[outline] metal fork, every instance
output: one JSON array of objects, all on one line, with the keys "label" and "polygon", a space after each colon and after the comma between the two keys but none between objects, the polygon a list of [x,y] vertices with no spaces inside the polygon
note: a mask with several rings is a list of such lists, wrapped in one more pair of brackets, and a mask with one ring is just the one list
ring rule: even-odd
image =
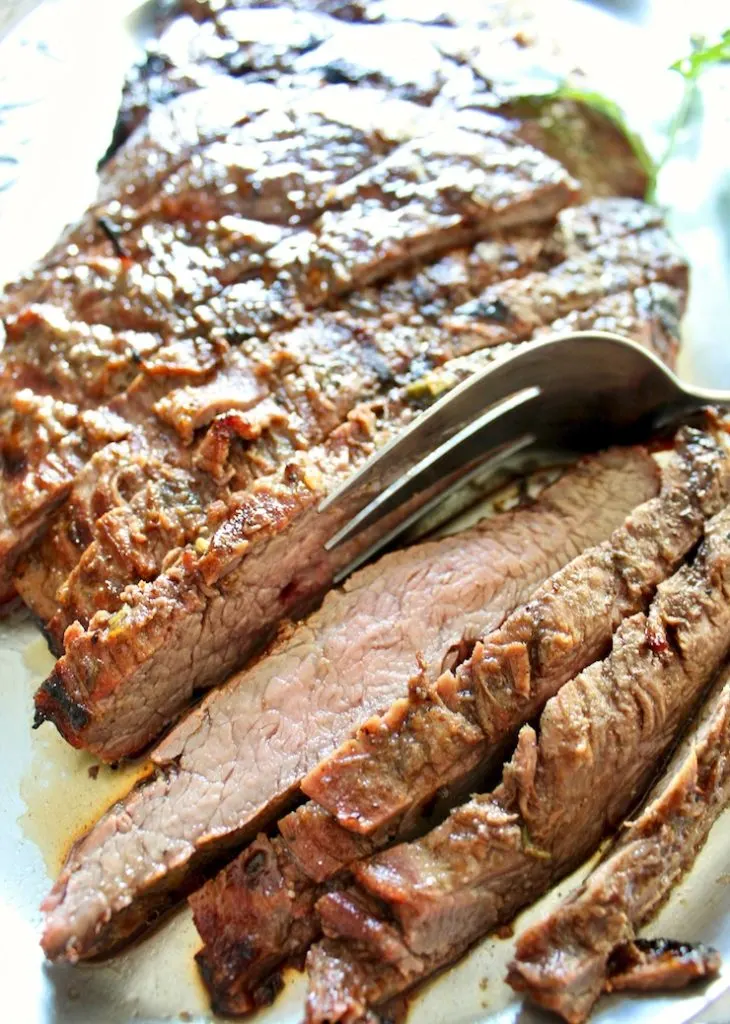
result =
[{"label": "metal fork", "polygon": [[[349,541],[403,505],[447,479],[452,487],[463,484],[466,476],[498,466],[518,452],[594,450],[611,443],[629,443],[644,439],[708,405],[730,406],[730,392],[693,387],[682,382],[654,355],[641,345],[615,334],[601,331],[581,331],[530,343],[465,380],[433,405],[320,504],[320,512],[340,505],[351,517],[326,543],[327,551]],[[343,577],[442,499],[443,491],[375,542],[337,577]]]}]

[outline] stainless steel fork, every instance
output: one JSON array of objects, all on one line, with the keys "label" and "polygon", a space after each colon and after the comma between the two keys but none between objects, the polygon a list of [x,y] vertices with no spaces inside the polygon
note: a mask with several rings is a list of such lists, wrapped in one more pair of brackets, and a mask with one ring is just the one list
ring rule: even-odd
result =
[{"label": "stainless steel fork", "polygon": [[[320,504],[321,512],[338,504],[357,513],[326,543],[328,551],[354,537],[446,477],[462,484],[465,475],[529,449],[584,451],[615,443],[628,443],[646,438],[707,405],[730,406],[730,392],[692,387],[680,381],[655,355],[635,342],[609,332],[581,331],[531,343],[462,382],[425,412]],[[358,564],[426,511],[424,506],[356,559]]]}]

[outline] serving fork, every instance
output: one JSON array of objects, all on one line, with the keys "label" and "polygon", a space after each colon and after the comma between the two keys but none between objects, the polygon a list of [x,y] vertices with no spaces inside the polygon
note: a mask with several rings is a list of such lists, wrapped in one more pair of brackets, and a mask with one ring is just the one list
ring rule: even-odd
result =
[{"label": "serving fork", "polygon": [[[635,442],[656,434],[708,405],[730,406],[730,391],[699,388],[684,383],[646,348],[615,333],[592,330],[566,334],[522,345],[518,350],[475,373],[445,395],[367,461],[363,467],[320,503],[320,512],[340,506],[350,518],[324,545],[329,551],[354,538],[406,504],[436,489],[437,493],[375,541],[337,576],[341,579],[425,513],[450,490],[475,473],[487,473],[519,453],[592,451],[609,444]],[[449,488],[438,488],[446,480]]]}]

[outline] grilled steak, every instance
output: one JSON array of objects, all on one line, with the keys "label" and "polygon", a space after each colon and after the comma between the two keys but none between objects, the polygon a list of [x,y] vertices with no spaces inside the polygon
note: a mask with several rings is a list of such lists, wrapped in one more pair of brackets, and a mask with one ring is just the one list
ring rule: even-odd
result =
[{"label": "grilled steak", "polygon": [[[581,209],[581,216],[563,217],[550,236],[530,228],[450,256],[416,274],[396,280],[379,291],[355,293],[347,313],[324,313],[262,343],[254,338],[225,355],[215,375],[205,383],[175,388],[155,404],[155,412],[171,424],[186,444],[205,431],[194,452],[167,437],[156,416],[108,460],[103,452],[89,464],[46,538],[19,571],[16,585],[25,601],[44,620],[58,650],[66,627],[76,619],[86,627],[96,610],[116,611],[125,585],[155,578],[168,554],[211,528],[206,513],[211,501],[250,485],[251,467],[271,463],[259,455],[273,430],[299,451],[318,442],[341,421],[357,400],[424,372],[427,366],[496,341],[516,341],[529,336],[537,324],[571,307],[588,324],[592,316],[606,327],[612,300],[622,316],[617,326],[672,358],[677,325],[656,329],[650,311],[638,308],[645,290],[609,296],[586,309],[585,303],[612,286],[604,260],[617,257],[617,286],[642,279],[646,262],[648,277],[657,273],[679,282],[685,271],[660,236],[647,208],[625,202],[598,202]],[[471,315],[493,311],[492,327],[483,318],[479,331],[463,330],[463,321],[451,331],[442,320],[459,305]],[[501,278],[558,260],[552,270],[532,273],[523,285],[490,283]],[[126,501],[107,504],[119,475],[126,477]],[[574,284],[567,298],[562,295],[569,274]],[[139,494],[130,489],[132,476],[139,480]],[[241,443],[247,444],[244,458],[235,457]],[[94,500],[93,515],[87,512],[89,494]],[[79,537],[79,545],[69,544],[68,536]],[[582,220],[584,235],[574,236]],[[87,481],[97,481],[91,494]],[[681,309],[681,291],[674,294]]]},{"label": "grilled steak", "polygon": [[718,815],[730,801],[730,684],[726,670],[716,685],[697,724],[650,795],[648,803],[622,833],[617,844],[581,888],[552,913],[521,936],[508,978],[512,986],[573,1023],[585,1020],[602,989],[678,987],[713,970],[701,971],[702,959],[669,947],[634,964],[628,954],[636,941],[634,932],[657,911],[671,890],[691,866]]},{"label": "grilled steak", "polygon": [[[519,142],[494,118],[428,136],[435,119],[429,112],[370,92],[342,128],[343,94],[332,88],[316,98],[298,97],[235,129],[238,146],[248,161],[241,170],[218,159],[218,179],[207,161],[201,174],[189,160],[192,184],[179,167],[168,183],[175,191],[172,202],[163,191],[126,226],[126,207],[116,212],[124,230],[124,248],[111,257],[89,257],[86,248],[59,267],[53,262],[7,296],[5,317],[11,328],[5,352],[6,402],[0,413],[4,465],[4,514],[0,529],[0,560],[9,567],[69,491],[80,467],[101,444],[132,432],[126,417],[127,391],[108,406],[123,424],[111,435],[97,427],[106,410],[86,387],[90,345],[100,347],[96,335],[78,345],[77,330],[59,329],[51,317],[55,357],[45,375],[38,368],[36,353],[49,328],[26,304],[45,302],[69,319],[105,323],[113,330],[103,345],[117,346],[121,363],[112,379],[123,391],[138,368],[152,407],[166,391],[212,372],[236,336],[259,335],[344,292],[393,272],[402,264],[509,225],[549,219],[575,195],[575,184],[555,162]],[[270,142],[272,161],[299,154],[301,128],[311,135],[313,144],[285,182],[279,171],[260,167],[263,145]],[[272,218],[271,203],[285,206],[280,215],[310,226],[288,230],[240,218],[255,209]],[[156,335],[150,343],[115,340],[118,330]],[[229,280],[247,279],[229,288],[218,279],[224,268]],[[33,375],[32,387],[16,388],[24,373]],[[294,215],[286,195],[302,195]],[[80,394],[68,393],[71,377],[77,378]],[[208,209],[212,187],[212,196],[223,196],[216,209]],[[110,218],[93,214],[111,232]]]},{"label": "grilled steak", "polygon": [[[472,654],[455,672],[445,672],[433,685],[426,670],[411,681],[409,697],[397,700],[388,712],[363,723],[357,734],[303,778],[302,789],[322,804],[307,803],[279,822],[283,838],[267,844],[267,858],[281,879],[297,879],[291,895],[282,903],[281,885],[269,892],[277,911],[243,867],[250,855],[247,851],[191,900],[206,947],[199,958],[216,1006],[241,1013],[257,997],[263,978],[289,956],[305,952],[304,939],[311,941],[319,928],[312,908],[326,881],[387,843],[397,829],[407,832],[422,810],[447,788],[451,797],[473,784],[476,769],[483,775],[503,750],[504,743],[575,673],[606,652],[617,622],[642,608],[659,582],[671,574],[701,537],[705,519],[730,499],[730,465],[728,448],[708,434],[683,430],[677,438],[676,451],[664,467],[662,493],[634,510],[606,543],[583,553],[551,577],[495,631],[478,641]],[[459,649],[469,651],[474,637],[464,637]],[[236,949],[247,948],[245,961],[236,962]],[[277,942],[269,931],[275,919]]]},{"label": "grilled steak", "polygon": [[457,957],[486,932],[507,920],[595,849],[603,835],[618,824],[651,779],[654,770],[730,649],[730,512],[725,510],[707,524],[704,543],[694,561],[660,586],[649,610],[621,622],[610,655],[579,674],[547,703],[536,730],[525,725],[499,787],[490,794],[473,798],[420,840],[394,847],[355,867],[356,885],[322,896],[317,905],[327,939],[307,956],[311,982],[307,1017],[312,1022],[361,1019],[368,1007],[382,1003]]},{"label": "grilled steak", "polygon": [[[328,585],[331,575],[309,574],[304,595],[298,583],[295,603],[287,606],[276,600],[247,612],[261,536],[252,540],[234,497],[218,522],[204,524],[212,538],[209,551],[201,555],[189,546],[184,555],[150,584],[127,589],[119,611],[130,616],[109,626],[103,613],[90,620],[86,631],[76,628],[66,635],[66,653],[38,703],[46,717],[54,717],[67,738],[109,758],[138,752],[189,701],[194,690],[219,682],[240,665],[257,641],[283,616],[301,609]],[[351,348],[338,320],[334,339],[324,338],[319,330],[305,334],[305,342],[327,353],[315,394],[320,395],[331,369],[341,361],[350,380],[332,379],[324,407],[337,408],[337,402],[352,404],[361,390],[377,389],[381,371],[408,378],[419,358],[429,360],[438,349],[446,356],[524,339],[569,308],[587,308],[610,288],[640,287],[658,275],[680,282],[686,271],[661,230],[650,227],[640,233],[610,238],[585,255],[572,256],[553,269],[490,285],[474,300],[441,317],[435,335],[420,327],[380,331],[369,347],[356,330]],[[194,635],[198,637],[191,659],[180,663],[179,691],[173,704],[164,695],[171,689],[167,644],[178,644],[181,654]],[[96,548],[89,555],[100,583],[80,609],[88,616],[106,595],[106,560],[97,561]],[[238,613],[222,629],[219,617],[202,610],[219,599],[209,589],[220,580],[221,601],[238,601]],[[83,694],[83,707],[97,733],[67,727],[65,705],[79,702],[75,694]],[[115,717],[115,706],[138,705],[140,715],[133,731]],[[300,574],[297,565],[287,562],[290,575],[279,582],[279,591],[291,598],[295,593],[289,585]],[[144,525],[129,516],[129,535],[145,536]],[[247,506],[248,524],[256,515],[257,496],[251,494]],[[301,512],[291,511],[290,522],[299,529]],[[310,549],[302,545],[298,553],[304,566]],[[72,610],[76,595],[71,578],[68,592]],[[61,696],[60,713],[48,692]],[[320,484],[325,492],[332,485],[323,474]],[[135,579],[129,571],[116,588]],[[95,681],[88,680],[89,664],[94,666]],[[209,428],[217,445],[215,419]],[[96,704],[95,689],[103,695],[103,703]],[[182,396],[190,410],[190,392]],[[113,748],[104,746],[113,737]],[[114,559],[118,546],[112,543]]]},{"label": "grilled steak", "polygon": [[[613,451],[582,464],[554,486],[532,507],[482,523],[466,534],[391,554],[353,576],[343,590],[332,593],[318,612],[280,639],[271,652],[207,699],[153,752],[159,771],[114,809],[76,846],[48,901],[44,947],[49,957],[74,959],[109,950],[115,943],[144,926],[146,913],[175,899],[201,863],[239,843],[282,809],[295,793],[303,774],[350,732],[364,716],[403,693],[420,651],[436,667],[456,641],[501,620],[535,585],[584,546],[608,535],[629,509],[656,491],[657,481],[652,460],[639,450]],[[270,567],[291,552],[290,540],[278,547],[274,536],[263,561],[259,600],[270,577]],[[301,540],[314,533],[310,573],[315,574],[314,557],[324,558],[320,533],[305,527]],[[343,437],[334,454],[341,464],[348,445]],[[431,581],[428,590],[411,586],[415,576]],[[353,657],[353,630],[357,628],[358,655]],[[174,679],[178,668],[169,661],[169,676]],[[288,501],[298,494],[289,483]],[[168,660],[177,653],[171,645]]]}]

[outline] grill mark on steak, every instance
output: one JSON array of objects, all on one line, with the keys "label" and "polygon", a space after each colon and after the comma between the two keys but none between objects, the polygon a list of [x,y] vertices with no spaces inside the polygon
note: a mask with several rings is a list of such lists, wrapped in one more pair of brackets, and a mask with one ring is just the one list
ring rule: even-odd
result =
[{"label": "grill mark on steak", "polygon": [[[312,906],[338,873],[387,844],[396,832],[407,835],[423,808],[448,785],[456,790],[452,803],[473,784],[476,771],[483,779],[516,729],[534,716],[563,683],[606,651],[617,622],[642,608],[658,584],[676,568],[700,538],[705,518],[720,509],[730,495],[730,465],[728,454],[710,435],[683,429],[675,440],[675,453],[664,469],[661,494],[634,510],[603,546],[584,552],[548,580],[494,632],[478,641],[472,657],[455,672],[448,672],[431,685],[425,671],[411,681],[408,697],[397,700],[388,712],[363,723],[357,733],[304,778],[300,788],[323,806],[310,801],[279,822],[284,842],[275,839],[271,850],[297,879],[297,895],[288,906],[293,931],[284,950],[289,957],[306,950],[295,946],[294,926],[302,905]],[[226,908],[236,903],[235,889],[242,905],[250,906],[238,869],[226,869],[192,900],[204,942],[205,977],[217,1006],[243,1007],[265,970],[280,968],[268,946],[266,901],[261,897],[244,913],[225,919]],[[235,973],[229,965],[236,936],[244,936],[248,947],[266,952]],[[284,929],[284,909],[280,908],[278,928]]]},{"label": "grill mark on steak", "polygon": [[[520,936],[508,979],[512,986],[572,1022],[584,1021],[603,989],[679,987],[695,977],[705,976],[691,955],[687,967],[675,961],[671,947],[665,962],[660,949],[657,962],[649,951],[648,964],[641,955],[634,966],[615,951],[640,944],[635,932],[655,914],[677,883],[691,867],[719,814],[730,801],[730,685],[727,668],[716,683],[700,716],[660,780],[652,790],[645,805],[622,832],[616,844],[580,888],[568,897],[556,910]],[[625,978],[622,964],[629,967]]]},{"label": "grill mark on steak", "polygon": [[[103,819],[75,849],[46,904],[47,917],[44,947],[49,957],[75,959],[107,950],[140,927],[139,900],[147,907],[168,894],[198,864],[243,841],[290,800],[303,774],[355,726],[362,716],[392,699],[405,684],[419,648],[425,647],[435,662],[472,619],[499,621],[530,587],[529,577],[541,579],[585,543],[607,534],[632,506],[656,490],[656,474],[651,460],[639,450],[614,451],[587,461],[547,492],[543,503],[480,525],[468,534],[389,555],[355,575],[342,590],[329,594],[320,611],[284,636],[267,656],[233,679],[176,728],[152,756],[160,771]],[[285,539],[283,546],[269,545],[262,570],[267,581],[271,566],[291,552],[293,541]],[[352,655],[352,623],[358,621],[366,672]],[[411,586],[415,578],[432,579],[443,599],[432,602],[432,594]],[[208,617],[241,612],[222,601],[206,613]],[[134,874],[104,867],[120,856]],[[173,642],[166,647],[170,678],[179,671],[168,659],[179,647]],[[340,463],[348,442],[342,437],[332,455]],[[350,423],[350,444],[366,442]],[[275,492],[267,485],[272,501],[269,514],[276,517]],[[94,659],[101,644],[89,645],[88,658]],[[290,502],[298,493],[289,486],[285,495]],[[95,683],[105,691],[109,684],[100,676]],[[305,521],[301,541],[312,533]],[[320,534],[313,539],[321,552]],[[532,551],[529,571],[525,555]]]},{"label": "grill mark on steak", "polygon": [[605,991],[609,992],[629,990],[638,991],[658,991],[683,988],[696,981],[714,977],[720,972],[721,958],[717,951],[700,943],[693,944],[664,939],[636,939],[616,947],[609,958]]},{"label": "grill mark on steak", "polygon": [[[425,837],[377,855],[354,868],[357,887],[327,894],[317,904],[327,939],[308,954],[310,978],[307,1018],[310,1022],[355,1019],[457,958],[487,931],[506,921],[584,859],[608,830],[615,828],[651,779],[652,773],[730,649],[730,512],[725,510],[707,524],[704,543],[694,562],[660,585],[650,609],[621,622],[610,655],[574,677],[545,707],[537,729],[525,725],[500,786],[491,793],[471,799]],[[646,637],[672,631],[674,643],[658,654]],[[390,939],[387,947],[379,937],[383,930]]]}]

